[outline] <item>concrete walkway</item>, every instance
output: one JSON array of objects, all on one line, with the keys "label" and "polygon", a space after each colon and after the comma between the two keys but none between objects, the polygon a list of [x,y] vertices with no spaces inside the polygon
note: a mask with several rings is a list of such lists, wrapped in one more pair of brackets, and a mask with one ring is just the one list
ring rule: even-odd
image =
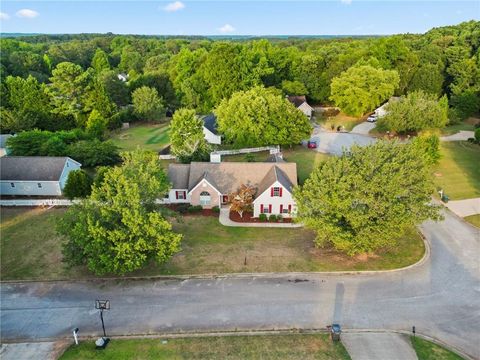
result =
[{"label": "concrete walkway", "polygon": [[457,133],[452,135],[440,137],[440,140],[443,141],[464,141],[469,139],[467,138],[473,138],[474,136],[474,131],[460,131]]},{"label": "concrete walkway", "polygon": [[222,225],[226,226],[237,227],[257,227],[262,228],[260,227],[267,228],[299,228],[303,226],[302,224],[290,223],[241,223],[230,220],[229,215],[229,208],[220,208],[219,221]]},{"label": "concrete walkway", "polygon": [[456,200],[447,202],[449,203],[444,204],[446,207],[457,215],[461,217],[472,216],[470,215],[480,214],[480,198],[472,198],[474,199]]},{"label": "concrete walkway", "polygon": [[385,333],[363,332],[357,333],[343,333],[341,336],[342,342],[353,360],[417,360],[416,354],[407,335],[395,333]]},{"label": "concrete walkway", "polygon": [[372,129],[376,127],[376,123],[372,122],[364,122],[357,125],[352,129],[350,133],[354,133],[364,135],[369,135],[369,133]]}]

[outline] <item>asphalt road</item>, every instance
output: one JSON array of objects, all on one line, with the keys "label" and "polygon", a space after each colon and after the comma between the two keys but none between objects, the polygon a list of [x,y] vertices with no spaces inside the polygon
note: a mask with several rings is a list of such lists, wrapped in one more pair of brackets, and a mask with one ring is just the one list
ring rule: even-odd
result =
[{"label": "asphalt road", "polygon": [[314,274],[296,275],[288,274],[210,279],[139,281],[107,281],[70,283],[64,282],[13,284],[1,284],[1,334],[4,339],[34,339],[69,336],[72,328],[79,327],[81,336],[99,334],[101,330],[98,312],[94,310],[94,299],[111,299],[111,310],[104,315],[108,334],[146,334],[167,332],[251,329],[318,328],[337,322],[350,329],[378,329],[409,330],[414,324],[418,332],[434,337],[459,349],[476,358],[480,358],[480,265],[479,230],[446,212],[445,220],[440,223],[426,222],[421,228],[431,245],[431,257],[420,266],[398,272],[364,275],[324,275]]}]

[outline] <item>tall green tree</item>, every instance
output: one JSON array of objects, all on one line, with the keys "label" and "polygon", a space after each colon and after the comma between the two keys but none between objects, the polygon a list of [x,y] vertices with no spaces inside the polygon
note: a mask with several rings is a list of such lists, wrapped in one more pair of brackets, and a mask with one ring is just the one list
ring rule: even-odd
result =
[{"label": "tall green tree", "polygon": [[188,162],[202,160],[208,157],[209,147],[203,132],[203,121],[196,115],[195,110],[185,109],[179,109],[174,113],[170,127],[171,152],[180,159],[181,162]]},{"label": "tall green tree", "polygon": [[72,170],[69,174],[63,190],[63,195],[68,198],[72,200],[76,198],[84,198],[90,195],[93,181],[90,177],[85,171],[81,170]]},{"label": "tall green tree", "polygon": [[103,71],[110,70],[111,67],[109,62],[108,55],[102,49],[98,48],[97,48],[93,57],[91,65],[95,72],[99,74],[103,72]]},{"label": "tall green tree", "polygon": [[134,152],[123,154],[125,165],[108,169],[99,187],[94,187],[90,197],[69,209],[59,223],[58,231],[67,237],[63,249],[64,259],[70,265],[86,265],[89,270],[97,274],[115,273],[122,274],[136,270],[144,266],[151,260],[162,263],[168,260],[179,248],[181,235],[173,232],[171,224],[155,209],[154,201],[158,198],[162,198],[169,188],[167,177],[158,162],[157,154],[138,150]]},{"label": "tall green tree", "polygon": [[224,99],[215,110],[217,117],[219,132],[225,135],[226,140],[240,147],[246,146],[281,145],[288,145],[297,144],[309,137],[312,129],[308,118],[277,91],[258,86],[247,91],[236,92],[230,99]]},{"label": "tall green tree", "polygon": [[444,127],[448,121],[448,101],[445,95],[438,101],[436,96],[422,91],[414,91],[403,97],[399,101],[391,102],[386,107],[387,114],[378,120],[378,126],[383,129],[400,133],[411,132]]},{"label": "tall green tree", "polygon": [[284,80],[281,85],[283,92],[287,95],[305,95],[309,94],[307,89],[303,83],[299,81],[292,81]]},{"label": "tall green tree", "polygon": [[375,144],[365,147],[354,146],[340,157],[333,157],[322,163],[315,169],[302,187],[295,190],[294,195],[298,208],[298,220],[316,232],[315,244],[319,247],[331,242],[336,249],[351,255],[374,252],[383,247],[395,245],[395,239],[408,228],[428,219],[439,219],[439,208],[431,203],[431,198],[434,188],[430,173],[423,150],[416,146],[396,142],[380,141]]},{"label": "tall green tree", "polygon": [[164,117],[165,108],[162,98],[158,96],[158,93],[156,89],[145,86],[142,86],[134,91],[132,94],[133,105],[135,114],[139,117],[145,120],[159,120]]},{"label": "tall green tree", "polygon": [[331,98],[346,114],[354,116],[360,116],[374,109],[392,96],[399,83],[399,77],[397,72],[393,70],[384,70],[367,65],[361,65],[359,66],[353,66],[339,76],[333,79],[331,85]]},{"label": "tall green tree", "polygon": [[101,139],[103,138],[106,131],[107,130],[108,120],[103,117],[100,113],[100,112],[94,109],[90,114],[86,123],[86,127],[85,128],[88,133],[94,137]]}]

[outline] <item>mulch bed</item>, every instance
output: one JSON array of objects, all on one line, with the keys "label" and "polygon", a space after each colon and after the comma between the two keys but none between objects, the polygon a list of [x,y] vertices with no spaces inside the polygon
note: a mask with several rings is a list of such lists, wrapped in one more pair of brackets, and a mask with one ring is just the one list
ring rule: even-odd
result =
[{"label": "mulch bed", "polygon": [[[243,213],[243,217],[239,217],[241,216],[236,212],[230,212],[229,215],[230,220],[241,223],[273,223],[269,221],[262,221],[257,218],[253,218],[253,213]],[[281,220],[283,221],[275,221],[275,223],[281,223],[279,222],[287,223],[291,223],[293,219],[289,218],[285,218]]]},{"label": "mulch bed", "polygon": [[201,211],[193,212],[189,212],[187,211],[182,213],[179,209],[179,204],[168,204],[164,206],[174,211],[179,213],[183,216],[199,216],[216,217],[220,216],[218,211],[216,212],[211,209],[202,209]]}]

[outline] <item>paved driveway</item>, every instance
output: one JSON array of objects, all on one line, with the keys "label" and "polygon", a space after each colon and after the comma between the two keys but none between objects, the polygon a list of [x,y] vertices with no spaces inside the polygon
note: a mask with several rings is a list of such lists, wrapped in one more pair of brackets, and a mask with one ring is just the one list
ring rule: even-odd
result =
[{"label": "paved driveway", "polygon": [[364,135],[368,135],[371,130],[376,127],[376,123],[374,122],[368,122],[366,121],[355,126],[351,131],[351,133],[361,134]]},{"label": "paved driveway", "polygon": [[317,151],[337,155],[341,155],[344,149],[349,149],[353,144],[357,144],[363,146],[368,145],[375,142],[377,139],[364,135],[356,134],[352,133],[330,132],[325,131],[319,128],[316,128],[311,138],[311,141],[315,141],[317,144]]},{"label": "paved driveway", "polygon": [[417,356],[412,346],[410,339],[407,335],[395,333],[359,332],[361,333],[345,333],[341,335],[342,341],[353,360],[418,360]]},{"label": "paved driveway", "polygon": [[473,199],[458,200],[450,201],[444,205],[456,214],[461,217],[466,217],[471,215],[480,214],[480,198],[471,198]]},{"label": "paved driveway", "polygon": [[440,140],[443,141],[459,141],[468,140],[468,138],[473,138],[474,136],[474,131],[459,131],[459,132],[452,135],[440,137]]},{"label": "paved driveway", "polygon": [[287,274],[206,279],[139,281],[56,282],[13,284],[1,284],[1,332],[4,339],[35,339],[47,337],[70,337],[71,328],[79,327],[81,335],[99,335],[101,330],[98,312],[94,310],[94,299],[110,299],[112,308],[105,316],[107,334],[142,334],[168,332],[249,329],[322,328],[336,320],[347,329],[377,329],[408,330],[415,324],[418,332],[434,337],[458,348],[477,358],[480,358],[480,286],[479,282],[480,234],[478,230],[445,211],[445,220],[440,223],[426,222],[421,228],[431,245],[431,257],[420,266],[397,272],[361,275]]}]

